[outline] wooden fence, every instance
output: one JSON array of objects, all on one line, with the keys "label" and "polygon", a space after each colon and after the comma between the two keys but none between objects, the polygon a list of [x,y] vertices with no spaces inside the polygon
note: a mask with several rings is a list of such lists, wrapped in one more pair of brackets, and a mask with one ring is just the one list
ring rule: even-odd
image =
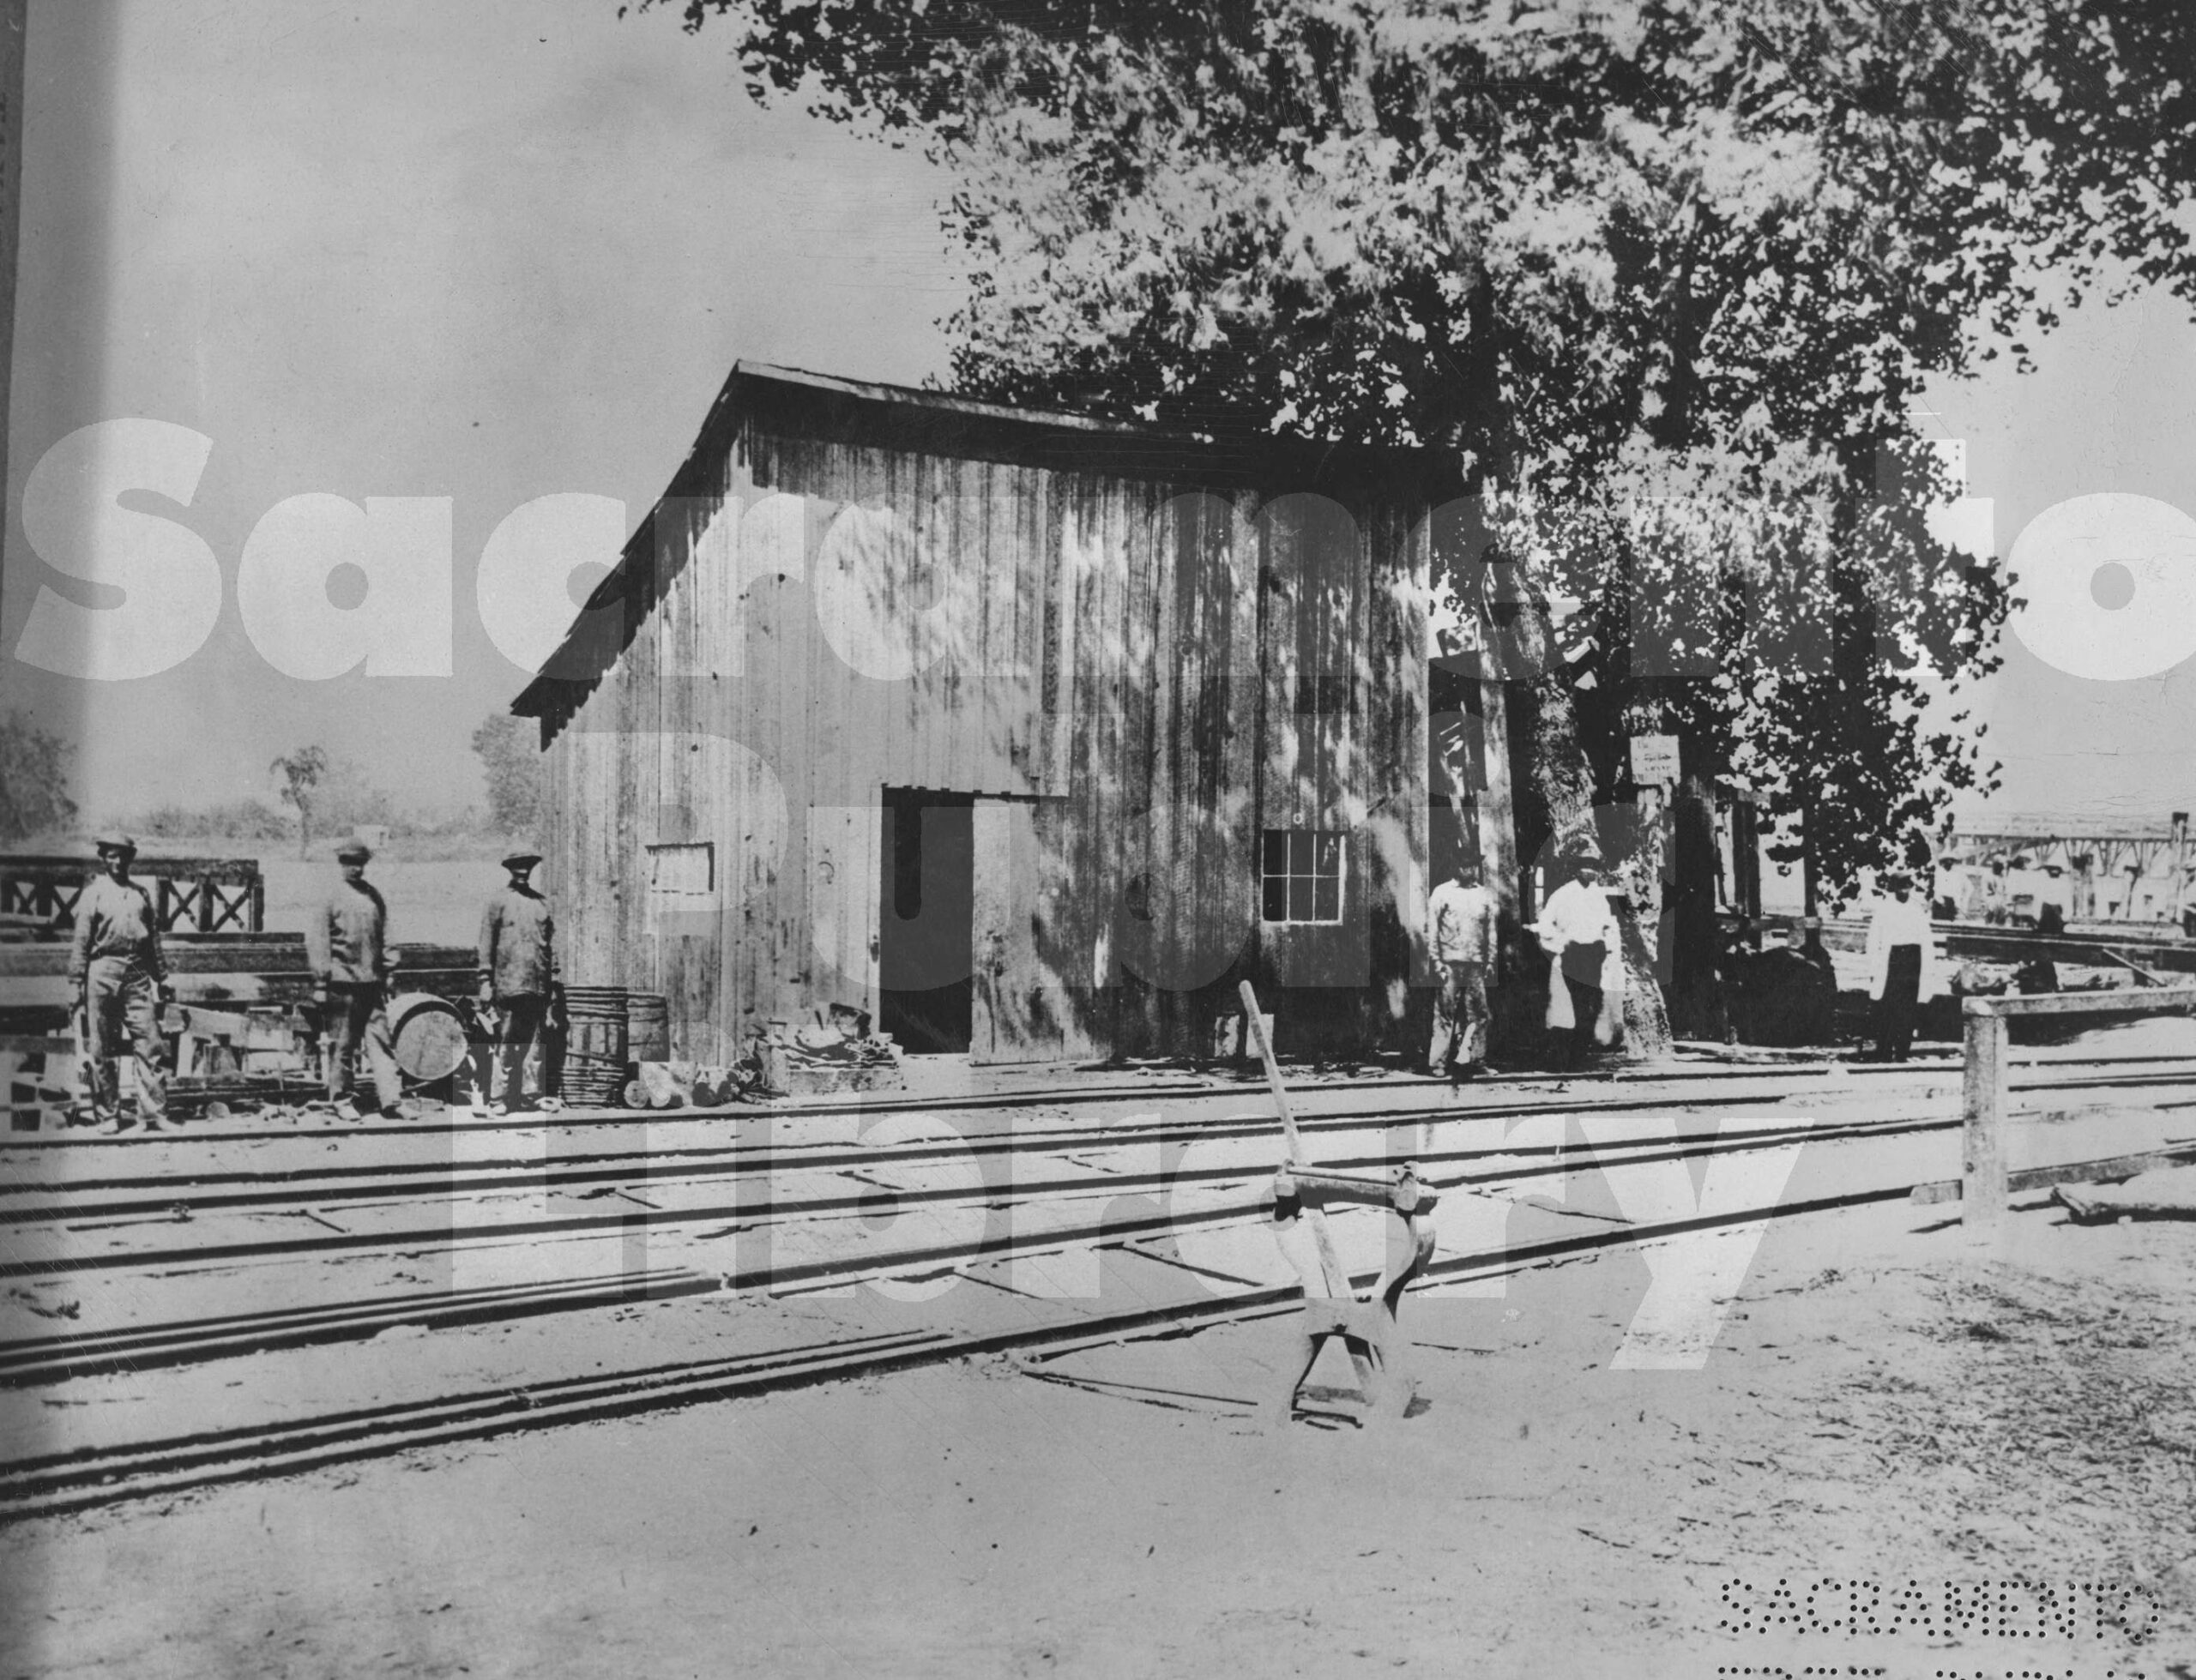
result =
[{"label": "wooden fence", "polygon": [[[2012,1189],[2039,1188],[2047,1179],[2035,1172],[2023,1173],[2021,1185],[2012,1185],[2006,1162],[2005,1137],[2009,1104],[2008,1021],[2014,1016],[2062,1015],[2086,1013],[2119,1015],[2196,1014],[2196,986],[2056,993],[2020,997],[1970,997],[1964,1001],[1964,1153],[1961,1195],[1963,1223],[1972,1229],[1992,1230],[2002,1224]],[[2092,1176],[2112,1163],[2084,1163],[2083,1167]]]},{"label": "wooden fence", "polygon": [[[131,875],[152,894],[163,931],[181,934],[256,934],[264,929],[264,884],[256,859],[171,858],[139,858],[132,862]],[[87,883],[98,871],[96,864],[81,857],[0,856],[0,925],[26,930],[40,937],[65,937],[74,928],[75,906]]]}]

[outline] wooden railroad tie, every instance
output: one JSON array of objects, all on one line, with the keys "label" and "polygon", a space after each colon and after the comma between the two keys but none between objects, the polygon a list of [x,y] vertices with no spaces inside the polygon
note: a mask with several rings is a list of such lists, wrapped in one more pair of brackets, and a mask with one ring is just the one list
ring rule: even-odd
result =
[{"label": "wooden railroad tie", "polygon": [[[1304,1283],[1301,1359],[1274,1406],[1279,1421],[1286,1423],[1295,1414],[1298,1397],[1328,1338],[1339,1336],[1351,1361],[1368,1421],[1405,1415],[1415,1395],[1397,1310],[1407,1288],[1428,1264],[1435,1242],[1431,1216],[1439,1197],[1409,1162],[1385,1175],[1330,1171],[1306,1165],[1288,1098],[1251,984],[1240,987],[1249,1031],[1257,1042],[1282,1126],[1286,1158],[1273,1183],[1273,1229],[1277,1246]],[[1385,1268],[1370,1291],[1360,1294],[1341,1262],[1325,1218],[1329,1205],[1385,1207],[1391,1219]]]}]

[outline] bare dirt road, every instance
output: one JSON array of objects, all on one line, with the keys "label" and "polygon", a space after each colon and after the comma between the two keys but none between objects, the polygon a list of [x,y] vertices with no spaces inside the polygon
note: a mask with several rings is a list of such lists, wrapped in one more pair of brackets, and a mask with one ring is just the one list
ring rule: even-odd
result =
[{"label": "bare dirt road", "polygon": [[[2001,1256],[1971,1250],[1937,1210],[1888,1204],[1773,1227],[1700,1370],[1611,1370],[1642,1283],[1636,1253],[1523,1274],[1477,1297],[1409,1303],[1427,1412],[1383,1434],[1255,1417],[1286,1359],[1284,1320],[1035,1361],[964,1364],[465,1446],[14,1526],[0,1537],[6,1675],[312,1676],[1669,1675],[1775,1673],[2182,1675],[2195,1659],[2196,1225],[2075,1228],[2028,1213]],[[1769,1604],[1779,1579],[1815,1593],[1821,1623],[1871,1606],[1880,1626],[1741,1633],[1722,1625]],[[1997,1623],[1957,1620],[1985,1582],[2005,1597]],[[2035,1585],[2079,1614],[2052,1623]]]}]

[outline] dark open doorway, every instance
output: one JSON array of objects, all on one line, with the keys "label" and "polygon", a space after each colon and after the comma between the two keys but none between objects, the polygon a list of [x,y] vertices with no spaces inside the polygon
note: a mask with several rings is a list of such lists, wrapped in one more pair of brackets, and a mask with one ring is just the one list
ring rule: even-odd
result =
[{"label": "dark open doorway", "polygon": [[879,938],[880,1027],[909,1052],[965,1052],[970,1050],[974,910],[974,796],[927,790],[887,787],[884,797]]}]

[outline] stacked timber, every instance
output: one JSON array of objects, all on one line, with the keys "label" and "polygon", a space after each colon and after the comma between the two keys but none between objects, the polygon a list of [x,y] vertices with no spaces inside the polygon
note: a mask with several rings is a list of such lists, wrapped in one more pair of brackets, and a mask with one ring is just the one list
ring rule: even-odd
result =
[{"label": "stacked timber", "polygon": [[632,1109],[715,1108],[742,1101],[758,1077],[740,1069],[696,1063],[681,1060],[636,1059],[633,1077],[627,1081],[624,1093],[624,1105]]},{"label": "stacked timber", "polygon": [[867,1015],[836,1006],[827,1021],[820,1013],[813,1022],[798,1027],[783,1019],[773,1020],[760,1036],[757,1051],[764,1087],[774,1094],[799,1096],[906,1088],[896,1045],[890,1035],[871,1032]]}]

